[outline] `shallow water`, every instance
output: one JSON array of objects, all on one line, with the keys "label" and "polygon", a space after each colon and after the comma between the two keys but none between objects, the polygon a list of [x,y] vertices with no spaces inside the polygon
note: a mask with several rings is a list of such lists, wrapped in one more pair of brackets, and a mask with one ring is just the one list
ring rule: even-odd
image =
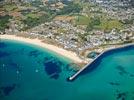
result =
[{"label": "shallow water", "polygon": [[72,62],[68,59],[60,56],[46,49],[45,50],[39,47],[32,45],[13,41],[5,40],[0,41],[0,100],[134,100],[134,48],[133,48],[112,54],[108,55],[102,59],[100,63],[91,71],[85,73],[79,76],[76,80],[72,82],[68,82],[66,79],[71,75],[76,72],[70,67]]}]

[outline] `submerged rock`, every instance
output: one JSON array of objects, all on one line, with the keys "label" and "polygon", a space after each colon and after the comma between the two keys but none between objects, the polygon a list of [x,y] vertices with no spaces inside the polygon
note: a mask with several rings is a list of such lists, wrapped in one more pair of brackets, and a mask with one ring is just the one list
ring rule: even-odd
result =
[{"label": "submerged rock", "polygon": [[125,67],[121,66],[117,66],[116,68],[119,72],[120,75],[124,75],[125,74],[131,76],[129,77],[134,77],[134,74],[129,73],[131,72],[126,71]]},{"label": "submerged rock", "polygon": [[3,52],[5,51],[0,51],[0,58],[9,56],[10,54],[11,53]]},{"label": "submerged rock", "polygon": [[4,48],[7,47],[7,44],[3,43],[5,42],[0,42],[0,48]]},{"label": "submerged rock", "polygon": [[8,64],[7,68],[13,70],[21,72],[22,70],[19,65],[13,62],[12,62],[8,63]]},{"label": "submerged rock", "polygon": [[67,64],[65,68],[66,68],[67,71],[76,72],[80,69],[78,69],[79,67],[74,63],[71,63]]},{"label": "submerged rock", "polygon": [[34,51],[30,51],[28,55],[31,56],[36,57],[40,55],[42,53],[37,50],[32,50]]},{"label": "submerged rock", "polygon": [[116,96],[116,100],[127,100],[127,98],[129,95],[128,96],[129,92],[125,91],[127,92],[122,92],[118,90],[115,92],[117,92]]},{"label": "submerged rock", "polygon": [[117,66],[116,69],[118,70],[120,75],[128,74],[128,73],[124,67],[122,66]]},{"label": "submerged rock", "polygon": [[120,93],[118,94],[117,95],[117,100],[126,100],[126,93]]},{"label": "submerged rock", "polygon": [[130,74],[130,77],[134,77],[134,74]]},{"label": "submerged rock", "polygon": [[117,82],[109,82],[109,84],[115,86],[119,86],[121,84]]},{"label": "submerged rock", "polygon": [[11,95],[9,94],[15,89],[17,85],[16,84],[12,84],[12,85],[0,87],[0,89],[5,96]]},{"label": "submerged rock", "polygon": [[52,78],[57,79],[59,78],[59,75],[61,72],[62,71],[60,66],[59,65],[56,61],[46,61],[48,62],[44,62],[45,70],[45,71],[47,74],[48,75]]},{"label": "submerged rock", "polygon": [[50,77],[50,78],[57,79],[59,78],[59,74],[55,74],[51,76]]}]

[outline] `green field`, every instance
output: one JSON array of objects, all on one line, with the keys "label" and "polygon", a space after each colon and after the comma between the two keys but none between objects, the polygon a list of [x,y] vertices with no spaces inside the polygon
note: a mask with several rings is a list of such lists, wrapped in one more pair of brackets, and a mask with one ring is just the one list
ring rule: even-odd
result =
[{"label": "green field", "polygon": [[35,18],[39,18],[39,15],[35,13],[36,14],[32,13],[30,13],[26,15],[26,17]]},{"label": "green field", "polygon": [[102,30],[104,30],[109,31],[113,29],[121,30],[123,28],[123,24],[117,20],[104,20],[103,22],[102,20],[100,26],[97,26]]},{"label": "green field", "polygon": [[78,25],[88,25],[88,24],[90,20],[90,18],[82,15],[77,15],[79,16],[74,16],[76,17],[75,20],[75,24]]},{"label": "green field", "polygon": [[90,28],[90,30],[95,29],[107,31],[111,31],[113,29],[121,30],[123,27],[123,25],[119,20],[111,19],[108,18],[95,16],[96,17],[87,17],[82,15],[78,15],[76,16],[75,14],[75,24],[78,25],[87,25],[87,28]]}]

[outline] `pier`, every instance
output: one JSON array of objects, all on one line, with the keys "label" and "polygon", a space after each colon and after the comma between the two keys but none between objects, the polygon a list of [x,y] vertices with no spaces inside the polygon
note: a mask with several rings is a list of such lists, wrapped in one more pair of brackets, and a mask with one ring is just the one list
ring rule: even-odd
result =
[{"label": "pier", "polygon": [[130,44],[125,45],[114,48],[110,49],[107,50],[98,55],[94,60],[90,62],[77,72],[75,74],[68,78],[69,81],[74,81],[72,80],[76,79],[77,76],[88,67],[98,59],[105,54],[111,52],[115,51],[119,51],[123,48],[128,48],[126,47],[134,46],[134,43],[130,43]]},{"label": "pier", "polygon": [[69,78],[70,81],[74,80],[82,71],[88,67],[90,63],[85,66],[72,76],[70,77]]},{"label": "pier", "polygon": [[70,81],[73,81],[77,76],[89,66],[90,66],[90,64],[97,60],[104,52],[103,52],[97,56],[94,60],[90,62],[79,70],[79,71],[67,79]]}]

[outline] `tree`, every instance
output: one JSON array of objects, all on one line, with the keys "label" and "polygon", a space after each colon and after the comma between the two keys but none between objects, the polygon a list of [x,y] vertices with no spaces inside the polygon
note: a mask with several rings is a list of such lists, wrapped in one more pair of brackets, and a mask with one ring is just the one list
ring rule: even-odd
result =
[{"label": "tree", "polygon": [[90,18],[89,24],[87,25],[87,29],[85,30],[89,31],[93,31],[91,30],[95,27],[93,26],[96,26],[101,24],[100,18],[98,17],[93,17],[95,18]]},{"label": "tree", "polygon": [[92,22],[90,21],[88,25],[87,26],[86,31],[88,32],[93,30],[93,26],[94,26]]},{"label": "tree", "polygon": [[101,24],[100,19],[99,17],[93,17],[95,18],[91,18],[91,23],[92,21],[93,25],[100,25]]},{"label": "tree", "polygon": [[82,10],[82,6],[76,3],[70,2],[67,7],[66,5],[58,14],[62,15],[63,14],[77,13],[78,13]]},{"label": "tree", "polygon": [[8,15],[4,16],[0,16],[0,31],[6,30],[4,29],[8,27],[9,19],[12,17]]}]

